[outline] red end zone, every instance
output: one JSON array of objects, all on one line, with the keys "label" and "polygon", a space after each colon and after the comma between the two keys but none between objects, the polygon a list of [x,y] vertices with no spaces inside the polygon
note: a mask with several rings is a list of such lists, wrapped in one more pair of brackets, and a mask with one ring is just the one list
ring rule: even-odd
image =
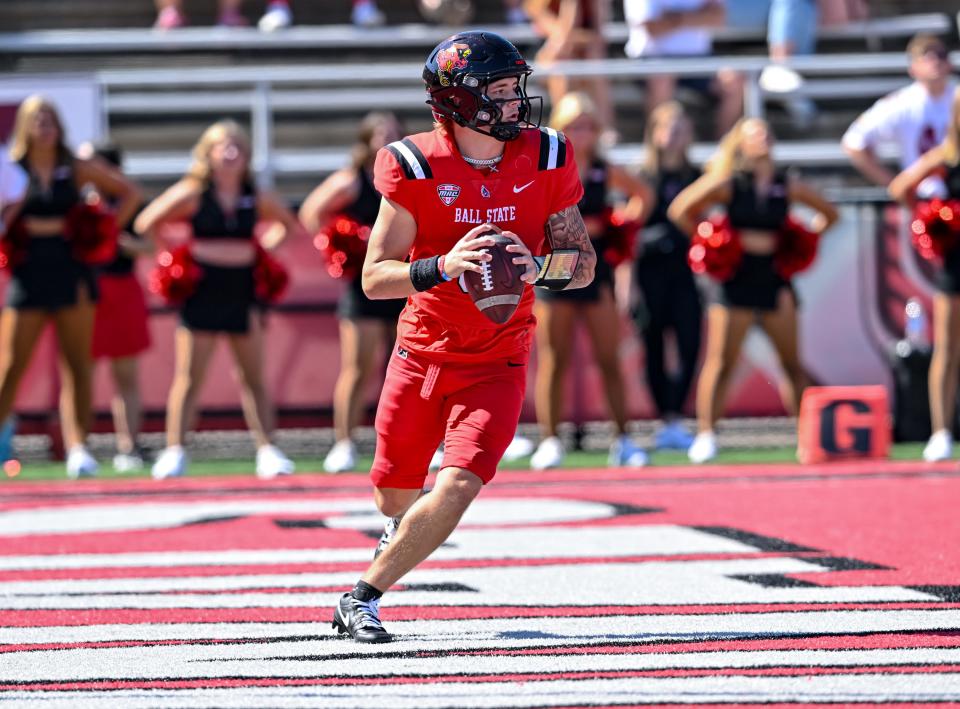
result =
[{"label": "red end zone", "polygon": [[268,484],[249,478],[4,484],[0,507],[0,651],[0,698],[23,706],[82,698],[82,706],[141,706],[133,693],[149,689],[156,705],[333,706],[621,706],[694,702],[708,704],[950,702],[960,700],[960,522],[954,508],[960,497],[960,469],[952,464],[871,462],[812,466],[720,466],[498,474],[446,545],[384,598],[383,618],[400,642],[370,649],[334,638],[326,621],[332,603],[368,564],[382,520],[372,507],[366,478],[304,475]]}]

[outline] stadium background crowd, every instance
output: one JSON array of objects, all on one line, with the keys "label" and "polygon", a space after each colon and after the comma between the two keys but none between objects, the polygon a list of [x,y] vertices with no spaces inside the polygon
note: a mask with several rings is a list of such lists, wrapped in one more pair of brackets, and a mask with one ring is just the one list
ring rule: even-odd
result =
[{"label": "stadium background crowd", "polygon": [[[814,53],[860,54],[866,63],[877,52],[902,53],[917,32],[939,35],[948,47],[956,44],[951,11],[944,3],[781,0],[571,2],[478,3],[472,9],[473,23],[495,26],[518,43],[537,48],[538,92],[547,97],[544,121],[572,88],[584,91],[592,101],[599,149],[632,176],[640,169],[642,152],[628,149],[642,142],[654,109],[676,97],[691,117],[691,162],[699,165],[746,108],[755,114],[758,99],[774,133],[800,156],[820,149],[823,158],[798,162],[815,185],[838,193],[883,181],[856,155],[858,173],[840,147],[840,138],[857,114],[893,87],[906,84],[906,62],[881,77],[859,76],[856,69],[807,82],[801,65],[790,66],[791,58]],[[362,78],[335,97],[340,104],[283,114],[280,101],[247,111],[232,100],[239,91],[231,81],[193,98],[177,91],[175,76],[223,68],[256,84],[258,71],[298,66],[307,75],[321,62],[333,72],[374,74],[392,62],[416,61],[448,28],[415,24],[421,19],[412,3],[388,2],[158,2],[154,9],[146,3],[92,3],[82,22],[75,3],[7,3],[5,29],[18,39],[0,54],[6,72],[13,75],[55,75],[143,68],[170,76],[157,86],[130,84],[140,92],[106,100],[110,134],[101,136],[128,152],[127,174],[152,198],[185,172],[186,156],[205,128],[221,117],[251,125],[251,163],[262,187],[273,185],[290,207],[298,207],[323,177],[346,165],[364,113],[372,107],[395,111],[411,131],[426,129],[430,117],[413,89],[381,96]],[[345,285],[325,274],[320,256],[303,236],[277,254],[294,267],[288,305],[291,323],[282,335],[265,329],[264,352],[267,363],[298,338],[323,340],[321,355],[306,360],[287,354],[282,369],[324,367],[326,377],[294,380],[300,399],[276,392],[282,427],[337,423],[336,439],[342,442],[376,397],[376,358],[367,359],[338,406],[356,409],[337,422],[331,361],[351,364],[351,349],[341,347],[350,333],[330,327],[333,307]],[[626,58],[635,64],[673,58],[681,73],[688,58],[713,55],[712,72],[693,75],[663,73],[621,80],[603,67],[584,77],[563,69],[572,62]],[[200,398],[200,428],[236,422],[236,385],[214,402]],[[649,311],[641,312],[636,332],[624,294],[618,312],[625,339],[612,345],[615,362],[648,323]],[[580,389],[566,385],[574,400],[558,417],[584,424],[603,415],[603,406],[585,405]],[[547,384],[538,384],[537,404],[523,415],[526,424],[541,416],[545,437],[558,435],[557,414],[544,414]],[[465,3],[424,3],[420,12],[431,18],[466,17]],[[165,371],[150,363],[147,387],[168,389],[174,368],[171,357],[164,357]],[[21,431],[48,431],[50,412],[24,410]],[[648,384],[628,362],[620,390],[629,398]],[[656,410],[647,401],[615,415],[621,434],[640,408],[649,418]],[[260,108],[273,120],[273,137],[282,148],[266,143],[255,115]],[[658,400],[659,413],[672,421],[692,412],[692,402],[665,407]],[[152,341],[172,340],[172,315],[166,310],[161,334],[153,328]],[[743,406],[742,398],[733,413],[783,414],[783,409]],[[736,68],[737,58],[766,57],[762,70]],[[576,368],[592,366],[573,337],[569,339]],[[147,430],[156,430],[163,412],[147,405]],[[301,88],[291,81],[291,100],[309,94],[312,75]],[[94,431],[113,428],[101,405]],[[583,427],[564,430],[565,446],[574,445]],[[682,448],[689,442],[674,428],[675,440],[654,441]],[[332,19],[341,37],[334,43],[323,32]],[[301,209],[301,219],[313,233],[320,224]],[[322,435],[309,444],[325,452],[331,441]],[[81,28],[81,33],[45,34],[42,29]],[[843,93],[843,81],[860,81],[860,89]],[[669,368],[678,359],[668,337]],[[302,258],[315,259],[313,267],[297,269]],[[119,453],[137,453],[131,438]],[[52,372],[40,356],[31,365]],[[98,28],[110,26],[127,27],[115,34]],[[149,259],[141,259],[140,274],[146,274]],[[352,351],[370,353],[365,341]],[[608,393],[618,387],[604,375]],[[297,165],[284,158],[300,152]],[[883,189],[861,194],[882,197]],[[301,391],[306,380],[314,391]]]}]

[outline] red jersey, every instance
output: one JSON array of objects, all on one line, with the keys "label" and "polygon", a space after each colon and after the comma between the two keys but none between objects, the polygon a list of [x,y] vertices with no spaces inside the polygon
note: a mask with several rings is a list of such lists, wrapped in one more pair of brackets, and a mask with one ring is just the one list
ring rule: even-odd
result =
[{"label": "red jersey", "polygon": [[[439,130],[417,134],[380,149],[373,169],[376,191],[409,211],[417,222],[417,234],[409,253],[411,261],[446,254],[465,233],[479,224],[490,223],[517,234],[534,254],[541,254],[545,239],[544,227],[550,216],[578,203],[583,192],[571,146],[560,132],[548,128],[521,131],[519,139],[506,143],[502,159],[495,170],[478,170],[464,161],[452,137]],[[477,309],[455,279],[409,297],[398,322],[398,340],[403,347],[435,359],[465,361],[472,359],[516,358],[526,362],[530,349],[535,319],[532,314],[534,299],[532,288],[526,288],[512,319],[500,326],[491,321]]]}]

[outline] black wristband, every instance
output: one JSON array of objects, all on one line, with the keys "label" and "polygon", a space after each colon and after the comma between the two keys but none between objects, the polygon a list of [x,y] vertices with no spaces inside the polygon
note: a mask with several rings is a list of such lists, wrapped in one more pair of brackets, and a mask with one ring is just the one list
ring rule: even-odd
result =
[{"label": "black wristband", "polygon": [[443,282],[438,266],[439,256],[417,259],[410,264],[410,278],[415,289],[419,292],[426,291]]}]

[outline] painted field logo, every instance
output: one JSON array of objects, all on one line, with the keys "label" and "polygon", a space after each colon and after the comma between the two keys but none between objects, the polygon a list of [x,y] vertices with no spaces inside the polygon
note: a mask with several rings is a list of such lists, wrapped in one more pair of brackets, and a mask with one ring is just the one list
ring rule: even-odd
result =
[{"label": "painted field logo", "polygon": [[450,206],[458,197],[462,189],[457,185],[449,183],[445,183],[438,186],[437,188],[438,194],[441,200],[446,206]]}]

